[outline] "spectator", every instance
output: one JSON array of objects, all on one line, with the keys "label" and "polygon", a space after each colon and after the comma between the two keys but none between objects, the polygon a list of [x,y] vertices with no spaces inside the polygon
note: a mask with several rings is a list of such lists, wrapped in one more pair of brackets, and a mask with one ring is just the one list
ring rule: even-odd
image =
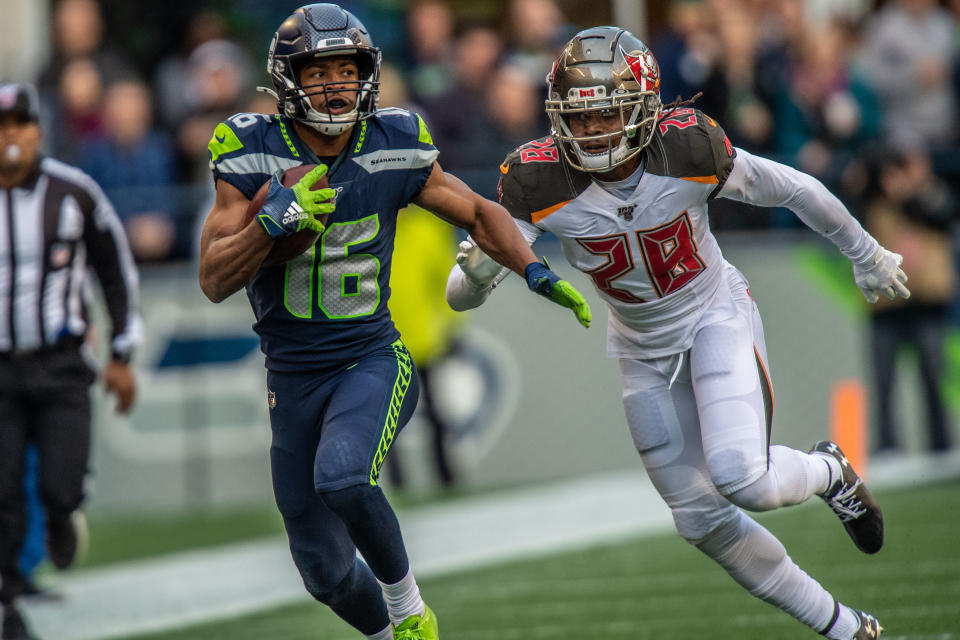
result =
[{"label": "spectator", "polygon": [[549,132],[549,126],[544,115],[538,86],[530,85],[529,77],[522,69],[512,66],[504,66],[497,71],[485,100],[482,129],[477,129],[473,135],[475,150],[467,155],[469,165],[461,161],[461,165],[468,169],[472,187],[479,193],[490,199],[497,199],[497,185],[500,175],[498,171],[490,171],[490,166],[497,166],[508,152]]},{"label": "spectator", "polygon": [[454,18],[450,7],[442,0],[421,0],[413,4],[408,12],[407,25],[409,46],[406,66],[412,94],[415,101],[429,101],[447,91],[453,82],[452,73],[449,62],[453,54],[454,44]]},{"label": "spectator", "polygon": [[110,85],[104,99],[102,135],[88,141],[83,148],[81,167],[106,191],[112,202],[117,203],[117,212],[126,230],[135,258],[145,262],[162,260],[171,255],[175,240],[175,199],[171,193],[176,181],[175,158],[172,142],[165,133],[153,128],[151,98],[148,87],[139,80],[124,80]]},{"label": "spectator", "polygon": [[247,52],[236,43],[226,40],[210,40],[191,52],[187,62],[187,80],[183,90],[188,100],[188,114],[178,126],[176,132],[176,143],[180,158],[180,177],[183,182],[196,183],[208,181],[208,164],[206,160],[206,148],[211,132],[220,121],[241,110],[252,89],[252,66]]},{"label": "spectator", "polygon": [[494,132],[499,139],[494,146],[499,147],[500,155],[531,140],[541,136],[549,127],[543,111],[542,103],[539,99],[539,87],[544,83],[530,84],[528,75],[520,68],[508,65],[500,68],[495,76],[487,98],[487,109],[494,127]]},{"label": "spectator", "polygon": [[405,109],[423,115],[425,110],[413,102],[409,95],[408,86],[403,76],[396,67],[388,63],[382,63],[380,75],[380,91],[378,104],[380,108],[388,108],[393,107]]},{"label": "spectator", "polygon": [[865,79],[851,63],[852,34],[846,25],[839,22],[832,22],[821,28],[808,30],[799,62],[792,71],[777,100],[776,151],[785,162],[824,181],[829,188],[837,188],[842,171],[866,145],[880,133],[882,116],[877,98]]},{"label": "spectator", "polygon": [[758,95],[771,111],[775,112],[777,98],[793,67],[797,64],[802,52],[804,39],[809,27],[806,14],[812,7],[806,0],[779,0],[765,4],[756,16],[755,43],[755,85]]},{"label": "spectator", "polygon": [[544,79],[559,51],[575,30],[567,23],[555,0],[511,0],[509,6],[509,19],[510,41],[508,53],[506,57],[509,64],[523,70],[527,74],[528,80],[533,86],[542,87]]},{"label": "spectator", "polygon": [[886,134],[891,135],[905,125],[914,129],[924,143],[931,147],[946,146],[956,141],[957,105],[951,82],[951,66],[957,52],[956,23],[952,15],[938,6],[936,0],[891,0],[876,16],[868,28],[865,39],[865,51],[871,82],[880,96],[883,109]]},{"label": "spectator", "polygon": [[911,297],[907,300],[881,300],[871,312],[872,333],[870,342],[876,388],[876,422],[875,447],[878,452],[889,453],[899,451],[902,446],[902,431],[895,416],[895,378],[898,351],[905,345],[915,347],[927,416],[928,446],[932,451],[946,451],[952,446],[952,439],[941,385],[944,363],[944,345],[949,305],[955,293],[956,280],[951,237],[957,215],[957,200],[948,183],[937,178],[932,171],[929,156],[915,142],[905,149],[885,148],[875,155],[867,191],[866,224],[877,240],[903,256],[903,267],[910,275]]},{"label": "spectator", "polygon": [[[464,169],[489,169],[489,164],[484,165],[478,155],[492,150],[489,135],[490,122],[486,105],[486,99],[497,71],[503,44],[497,32],[488,27],[474,26],[465,31],[457,41],[455,51],[455,80],[453,86],[435,100],[427,104],[429,120],[433,129],[433,134],[444,154],[444,166],[455,173]],[[495,149],[499,161],[506,149]]]},{"label": "spectator", "polygon": [[79,157],[79,151],[85,140],[102,134],[102,106],[104,86],[103,77],[98,67],[89,58],[78,58],[66,64],[59,79],[59,91],[54,99],[46,101],[46,105],[55,115],[51,123],[51,132],[50,150],[59,157],[75,162]]},{"label": "spectator", "polygon": [[160,61],[154,74],[154,84],[159,116],[158,120],[167,128],[172,129],[188,116],[191,109],[189,96],[183,89],[189,82],[188,59],[191,53],[205,43],[214,40],[224,40],[227,36],[227,29],[222,16],[214,10],[200,10],[190,18],[182,44],[178,50],[167,55]]},{"label": "spectator", "polygon": [[[725,120],[732,141],[751,151],[767,151],[773,128],[773,115],[759,94],[757,82],[758,61],[757,57],[758,21],[744,9],[731,8],[718,14],[718,28],[721,41],[726,104],[716,113]],[[710,108],[706,101],[701,108]]]},{"label": "spectator", "polygon": [[105,27],[99,2],[95,0],[62,0],[54,6],[52,18],[52,38],[54,50],[51,59],[38,77],[38,88],[45,91],[55,91],[64,65],[76,59],[85,58],[91,59],[102,75],[111,81],[130,72],[130,66],[125,57],[105,41]]},{"label": "spectator", "polygon": [[667,29],[656,38],[654,48],[658,53],[658,61],[661,73],[661,94],[667,102],[679,97],[688,98],[699,92],[704,93],[697,103],[704,112],[719,114],[726,110],[727,96],[726,85],[722,70],[722,42],[713,29],[714,22],[707,3],[699,0],[675,0],[669,7]]}]

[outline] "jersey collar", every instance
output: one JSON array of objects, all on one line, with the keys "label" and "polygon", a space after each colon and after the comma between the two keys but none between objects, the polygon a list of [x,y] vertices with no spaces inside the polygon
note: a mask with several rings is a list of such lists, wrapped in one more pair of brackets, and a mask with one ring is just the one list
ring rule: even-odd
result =
[{"label": "jersey collar", "polygon": [[[360,126],[354,125],[350,138],[344,148],[332,162],[326,162],[314,153],[304,141],[300,137],[292,125],[292,121],[284,116],[277,116],[283,125],[289,133],[290,139],[297,152],[306,163],[313,164],[328,164],[328,170],[327,175],[330,180],[337,169],[339,169],[346,157],[352,152],[357,141],[358,133]],[[360,121],[365,125],[366,121]]]}]

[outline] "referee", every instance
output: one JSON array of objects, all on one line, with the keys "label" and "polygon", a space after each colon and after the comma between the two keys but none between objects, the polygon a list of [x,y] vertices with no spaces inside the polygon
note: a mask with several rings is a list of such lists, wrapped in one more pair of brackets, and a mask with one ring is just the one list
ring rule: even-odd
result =
[{"label": "referee", "polygon": [[107,391],[116,395],[118,412],[128,412],[135,398],[135,381],[128,361],[143,331],[137,309],[138,275],[119,219],[98,185],[78,169],[39,154],[41,134],[35,88],[26,84],[0,84],[0,602],[3,608],[3,640],[32,640],[15,603],[25,584],[17,564],[25,528],[24,475],[26,442],[33,441],[38,451],[40,496],[47,516],[47,546],[52,565],[63,570],[75,561],[85,531],[80,510],[91,439],[91,411],[89,389],[96,375],[84,354],[84,338],[89,328],[86,306],[91,283],[89,269],[96,274],[104,295],[112,328],[110,360],[103,372]]}]

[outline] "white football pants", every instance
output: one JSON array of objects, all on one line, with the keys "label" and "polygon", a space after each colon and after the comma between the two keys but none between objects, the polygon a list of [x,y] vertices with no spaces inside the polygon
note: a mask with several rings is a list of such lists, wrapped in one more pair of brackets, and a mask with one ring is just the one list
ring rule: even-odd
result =
[{"label": "white football pants", "polygon": [[649,360],[620,360],[626,415],[631,434],[650,479],[671,510],[678,533],[724,567],[733,578],[755,596],[773,604],[818,632],[827,626],[834,614],[834,597],[790,560],[779,540],[739,509],[758,511],[804,502],[825,485],[826,466],[822,459],[784,446],[769,446],[768,423],[773,411],[763,332],[759,314],[741,275],[734,275],[725,294],[733,296],[738,312],[734,317],[700,328],[690,349],[683,354]]}]

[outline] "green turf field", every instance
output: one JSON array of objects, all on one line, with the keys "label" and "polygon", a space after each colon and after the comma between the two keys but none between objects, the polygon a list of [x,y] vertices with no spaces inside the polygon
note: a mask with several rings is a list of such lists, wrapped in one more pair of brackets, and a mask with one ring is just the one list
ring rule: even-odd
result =
[{"label": "green turf field", "polygon": [[90,538],[93,542],[77,566],[87,568],[181,551],[216,546],[283,532],[282,518],[273,504],[264,507],[196,513],[147,515],[91,518],[89,522]]},{"label": "green turf field", "polygon": [[[421,580],[422,593],[438,615],[443,640],[619,640],[670,639],[753,640],[813,638],[817,636],[777,610],[750,597],[719,568],[674,535],[638,539],[614,545],[510,563],[454,575]],[[876,613],[886,629],[884,640],[960,640],[960,480],[943,484],[879,493],[887,525],[886,547],[874,557],[858,553],[831,512],[819,501],[759,517],[782,540],[793,558],[844,602]],[[263,640],[356,640],[360,637],[319,604],[303,604],[245,617],[147,636],[137,636],[137,640]]]},{"label": "green turf field", "polygon": [[[97,514],[88,518],[92,544],[87,552],[78,563],[78,568],[92,568],[132,560],[148,558],[165,554],[233,543],[271,535],[283,535],[282,518],[273,502],[260,506],[194,512],[124,515]],[[458,488],[413,495],[387,492],[391,504],[399,509],[456,500],[479,492]]]}]

